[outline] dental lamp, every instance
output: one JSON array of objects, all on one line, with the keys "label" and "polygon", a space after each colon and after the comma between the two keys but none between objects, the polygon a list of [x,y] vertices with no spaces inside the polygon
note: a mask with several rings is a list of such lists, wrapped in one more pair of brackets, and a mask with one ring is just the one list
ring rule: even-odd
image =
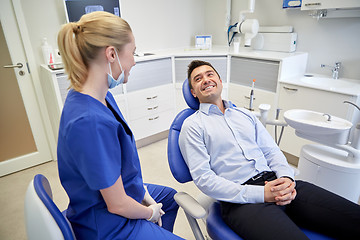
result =
[{"label": "dental lamp", "polygon": [[249,0],[249,9],[244,11],[241,11],[240,14],[239,18],[239,22],[232,26],[231,27],[230,31],[231,31],[235,33],[239,33],[244,35],[244,41],[245,39],[244,46],[246,47],[250,47],[251,43],[251,39],[255,37],[258,32],[259,28],[259,23],[257,19],[245,19],[245,14],[248,13],[252,13],[254,12],[255,0]]}]

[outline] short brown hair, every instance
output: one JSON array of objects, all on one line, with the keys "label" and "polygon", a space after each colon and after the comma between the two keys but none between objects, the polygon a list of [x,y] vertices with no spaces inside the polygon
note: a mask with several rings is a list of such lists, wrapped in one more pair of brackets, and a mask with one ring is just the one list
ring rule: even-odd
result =
[{"label": "short brown hair", "polygon": [[187,76],[190,88],[191,90],[192,88],[191,81],[190,76],[191,78],[191,72],[192,74],[193,70],[201,66],[206,65],[211,67],[216,73],[219,77],[220,79],[220,76],[218,72],[216,70],[211,64],[211,63],[205,61],[197,60],[193,60],[188,66],[188,70],[187,74],[188,74]]}]

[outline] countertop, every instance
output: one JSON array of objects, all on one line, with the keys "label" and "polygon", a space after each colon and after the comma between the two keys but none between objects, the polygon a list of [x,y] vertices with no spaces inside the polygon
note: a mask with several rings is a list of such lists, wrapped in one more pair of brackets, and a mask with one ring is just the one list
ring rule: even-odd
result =
[{"label": "countertop", "polygon": [[[244,47],[240,47],[238,54],[234,52],[232,47],[222,46],[214,46],[208,50],[202,50],[189,47],[178,48],[165,50],[147,51],[149,52],[140,53],[141,56],[136,56],[135,59],[136,62],[144,61],[162,58],[171,57],[189,57],[200,56],[204,57],[209,56],[227,56],[244,57],[249,58],[260,59],[272,61],[280,61],[286,58],[293,56],[302,55],[308,53],[300,52],[287,53],[285,52],[263,51],[254,50],[250,48]],[[153,55],[147,55],[148,53]],[[141,55],[144,54],[144,56]]]},{"label": "countertop", "polygon": [[[360,96],[360,80],[344,78],[332,79],[331,76],[316,74],[307,73],[302,76],[285,79],[282,79],[278,82],[289,84],[316,89],[332,92],[355,96]],[[326,84],[322,84],[316,83],[316,79],[325,80]]]}]

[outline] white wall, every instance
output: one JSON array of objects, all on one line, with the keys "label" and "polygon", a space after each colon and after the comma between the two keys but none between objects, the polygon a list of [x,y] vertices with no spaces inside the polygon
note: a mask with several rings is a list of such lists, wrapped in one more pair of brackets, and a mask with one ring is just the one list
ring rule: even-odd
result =
[{"label": "white wall", "polygon": [[[205,8],[203,7],[205,0],[121,0],[121,9],[122,17],[129,22],[134,34],[138,51],[150,51],[156,49],[165,49],[189,46],[194,44],[194,36],[197,34],[203,34],[204,24]],[[31,43],[38,66],[43,63],[41,48],[42,38],[47,37],[49,43],[53,48],[57,48],[57,34],[62,24],[66,23],[65,11],[64,9],[63,0],[21,0],[23,10],[27,24]]]},{"label": "white wall", "polygon": [[[138,51],[150,51],[156,49],[163,49],[190,46],[194,45],[194,35],[199,34],[213,34],[213,44],[224,45],[228,42],[225,29],[225,22],[226,0],[121,0],[122,15],[130,24],[135,35]],[[317,20],[309,16],[307,12],[296,9],[282,10],[282,0],[256,0],[255,13],[249,14],[248,18],[258,18],[260,25],[292,25],[298,34],[298,41],[297,50],[309,53],[307,72],[321,73],[331,75],[330,70],[319,68],[322,63],[332,65],[337,61],[343,62],[340,77],[360,79],[360,47],[358,43],[360,38],[360,18],[323,19]],[[62,0],[21,0],[30,36],[31,43],[38,65],[42,64],[42,57],[40,47],[42,38],[47,37],[51,46],[56,47],[56,36],[60,27],[65,21],[65,14]],[[248,0],[232,0],[232,24],[238,20],[239,12],[247,8]]]},{"label": "white wall", "polygon": [[[255,11],[253,14],[247,14],[248,18],[255,18],[259,20],[260,25],[290,25],[294,27],[294,31],[298,33],[298,38],[297,51],[308,52],[309,54],[307,71],[310,72],[331,75],[330,69],[320,68],[320,64],[325,64],[332,65],[337,61],[342,61],[342,68],[340,72],[340,77],[354,78],[360,80],[360,47],[359,43],[360,35],[360,18],[345,18],[321,19],[318,21],[312,17],[308,16],[308,12],[297,9],[282,9],[282,0],[256,0]],[[226,34],[221,26],[223,26],[225,21],[225,12],[226,0],[206,0],[207,3],[211,4],[211,11],[206,11],[206,30],[214,36],[216,36],[213,40],[215,44],[224,44],[227,40]],[[239,12],[248,8],[248,0],[232,0],[232,23],[238,22]],[[218,13],[215,9],[221,9]]]},{"label": "white wall", "polygon": [[204,24],[205,8],[203,7],[205,0],[121,0],[121,7],[122,17],[131,25],[136,41],[137,49],[142,52],[157,49],[164,49],[182,47],[194,45],[194,38],[196,34],[203,34]]}]

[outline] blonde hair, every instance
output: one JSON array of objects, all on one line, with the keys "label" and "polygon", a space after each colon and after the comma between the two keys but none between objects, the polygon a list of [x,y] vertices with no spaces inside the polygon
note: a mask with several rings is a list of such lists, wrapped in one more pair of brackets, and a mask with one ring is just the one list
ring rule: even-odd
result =
[{"label": "blonde hair", "polygon": [[81,90],[83,82],[87,79],[89,62],[97,57],[99,50],[108,46],[114,46],[120,51],[122,50],[123,46],[132,40],[131,35],[132,31],[129,25],[126,21],[119,17],[107,12],[98,11],[83,15],[78,22],[73,22],[63,25],[58,34],[58,45],[64,66],[70,80],[72,88],[78,91]]}]

